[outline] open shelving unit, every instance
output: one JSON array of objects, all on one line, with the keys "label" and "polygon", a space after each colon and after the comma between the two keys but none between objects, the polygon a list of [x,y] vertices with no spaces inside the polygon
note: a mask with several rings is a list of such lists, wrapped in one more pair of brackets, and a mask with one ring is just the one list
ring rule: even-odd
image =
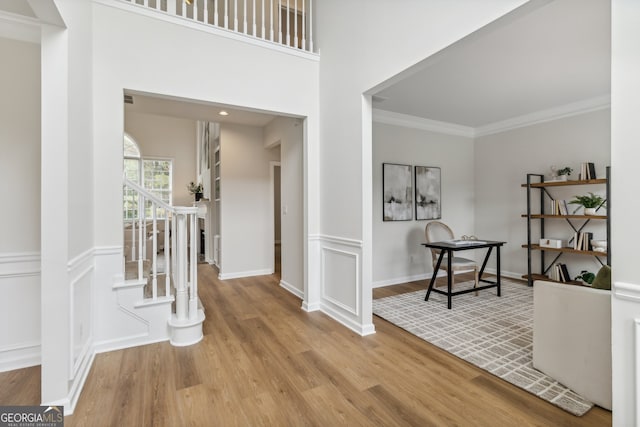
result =
[{"label": "open shelving unit", "polygon": [[[611,204],[610,195],[610,167],[606,167],[606,179],[599,179],[544,182],[544,176],[540,174],[527,174],[527,183],[521,185],[527,190],[527,213],[522,215],[527,221],[527,244],[522,247],[527,249],[527,275],[522,277],[528,281],[528,285],[532,286],[534,280],[550,280],[546,274],[564,253],[569,253],[595,257],[601,265],[604,265],[602,258],[606,258],[606,264],[611,266],[610,215]],[[607,252],[588,250],[578,250],[571,247],[554,248],[548,247],[543,247],[532,241],[532,233],[534,225],[540,228],[540,238],[545,238],[545,224],[546,220],[564,220],[575,233],[579,233],[592,221],[604,221],[606,226]],[[546,199],[553,199],[553,195],[547,188],[573,186],[577,185],[605,185],[605,199],[607,206],[607,215],[577,215],[573,214],[563,215],[545,214]],[[540,253],[540,272],[535,274],[532,270],[532,259],[534,251]],[[550,263],[546,263],[546,252],[554,253],[554,258]],[[532,214],[533,203],[539,203],[540,213]],[[539,193],[538,200],[532,202],[532,195],[535,199],[535,190]],[[571,281],[563,283],[578,284],[581,282]]]}]

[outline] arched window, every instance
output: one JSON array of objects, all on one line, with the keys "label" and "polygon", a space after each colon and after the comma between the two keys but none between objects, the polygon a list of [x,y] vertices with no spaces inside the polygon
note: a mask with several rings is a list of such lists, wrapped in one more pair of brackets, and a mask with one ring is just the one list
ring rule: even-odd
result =
[{"label": "arched window", "polygon": [[[170,205],[172,204],[172,159],[150,158],[143,158],[138,145],[131,136],[125,133],[123,140],[123,152],[124,158],[123,165],[126,179],[127,179],[141,186]],[[125,187],[123,205],[125,220],[132,220],[138,218],[138,198],[136,192]],[[152,218],[151,206],[148,202],[144,212],[147,219]],[[164,218],[166,214],[165,209],[158,209],[156,213],[158,218]]]}]

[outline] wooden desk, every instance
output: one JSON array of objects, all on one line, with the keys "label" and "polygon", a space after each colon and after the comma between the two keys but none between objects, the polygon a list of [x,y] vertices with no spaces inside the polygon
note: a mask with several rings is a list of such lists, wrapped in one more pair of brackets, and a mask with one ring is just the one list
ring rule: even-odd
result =
[{"label": "wooden desk", "polygon": [[[497,287],[497,297],[501,296],[500,279],[501,281],[500,264],[500,248],[507,242],[480,240],[482,241],[472,243],[456,244],[451,241],[446,241],[427,243],[421,244],[427,248],[440,250],[441,251],[430,282],[425,299],[427,302],[432,291],[447,296],[448,305],[448,309],[451,309],[453,296],[485,289]],[[474,249],[481,249],[488,248],[478,276],[478,282],[490,283],[488,285],[452,292],[452,283],[451,262],[455,252]],[[448,266],[447,275],[447,292],[434,288],[435,281],[443,259],[446,253]],[[494,247],[496,250],[496,281],[491,281],[482,279],[483,272]]]}]

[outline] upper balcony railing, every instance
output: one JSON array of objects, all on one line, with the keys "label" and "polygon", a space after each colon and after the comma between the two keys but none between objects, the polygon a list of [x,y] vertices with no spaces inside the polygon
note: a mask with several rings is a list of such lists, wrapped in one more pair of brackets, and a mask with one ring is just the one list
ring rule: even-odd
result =
[{"label": "upper balcony railing", "polygon": [[217,28],[227,30],[254,38],[293,48],[301,51],[314,52],[313,39],[313,0],[119,0],[187,19]]}]

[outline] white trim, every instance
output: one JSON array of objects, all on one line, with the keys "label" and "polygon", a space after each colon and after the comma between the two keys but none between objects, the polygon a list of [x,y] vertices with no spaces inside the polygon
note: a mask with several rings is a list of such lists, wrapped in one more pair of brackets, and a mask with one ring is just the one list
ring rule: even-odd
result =
[{"label": "white trim", "polygon": [[611,108],[611,95],[604,95],[527,114],[488,124],[476,128],[452,123],[433,120],[415,116],[377,109],[373,109],[373,122],[404,127],[436,132],[444,134],[474,138],[500,133],[510,130],[584,114]]},{"label": "white trim", "polygon": [[95,253],[95,248],[91,248],[87,250],[68,261],[67,266],[68,272],[70,272],[74,269],[78,268],[83,262],[91,260]]},{"label": "white trim", "polygon": [[316,311],[321,310],[321,305],[320,303],[316,303],[310,304],[306,301],[303,301],[301,308],[303,311],[308,312],[312,312]]},{"label": "white trim", "polygon": [[305,51],[289,46],[235,31],[231,29],[227,29],[210,24],[177,15],[171,15],[166,12],[150,8],[123,0],[93,0],[95,3],[139,14],[144,16],[179,25],[212,34],[243,42],[265,48],[315,61],[319,61],[320,55],[309,51]]},{"label": "white trim", "polygon": [[362,248],[363,243],[362,240],[353,239],[327,235],[321,234],[315,234],[307,236],[309,241],[317,241],[329,243],[339,244],[345,246],[355,247],[358,248]]},{"label": "white trim", "polygon": [[12,13],[4,11],[0,11],[0,37],[37,44],[40,44],[41,40],[41,23],[38,19],[22,15]]},{"label": "white trim", "polygon": [[514,129],[574,116],[601,110],[606,109],[611,107],[611,95],[604,95],[547,109],[497,122],[475,128],[475,137],[484,136],[503,132]]},{"label": "white trim", "polygon": [[612,287],[612,291],[615,297],[620,299],[625,300],[636,302],[640,302],[640,285],[620,282],[615,282]]},{"label": "white trim", "polygon": [[444,134],[474,138],[476,134],[476,130],[472,127],[451,123],[433,120],[405,114],[388,111],[374,108],[372,116],[373,122],[404,127],[430,131]]},{"label": "white trim", "polygon": [[267,268],[267,269],[240,272],[232,273],[228,273],[222,274],[221,272],[218,276],[219,280],[226,280],[240,278],[258,276],[266,275],[270,275],[275,272],[271,269]]},{"label": "white trim", "polygon": [[286,290],[300,299],[304,299],[304,292],[301,290],[295,287],[289,283],[283,280],[281,280],[279,284],[279,286]]},{"label": "white trim", "polygon": [[[18,252],[14,253],[10,253],[0,254],[0,279],[39,276],[41,273],[41,257],[39,252]],[[20,265],[25,265],[19,269]]]},{"label": "white trim", "polygon": [[3,355],[0,359],[0,372],[4,372],[19,369],[40,365],[41,363],[41,346],[39,341],[32,341],[34,342],[29,342],[11,345],[0,348],[0,355]]},{"label": "white trim", "polygon": [[362,336],[370,335],[375,333],[375,328],[373,324],[362,325],[355,320],[347,316],[340,311],[326,304],[322,303],[320,306],[320,310],[325,314],[344,326]]},{"label": "white trim", "polygon": [[[75,409],[78,400],[80,396],[89,373],[95,358],[95,351],[88,352],[83,355],[89,354],[89,356],[81,359],[78,364],[79,379],[72,383],[68,399],[69,404],[64,407],[64,415],[67,416],[72,414]],[[93,348],[93,346],[89,344],[89,348]]]},{"label": "white trim", "polygon": [[144,339],[149,337],[149,333],[144,333],[138,334],[126,337],[106,340],[94,343],[94,347],[95,353],[102,353],[135,347],[161,342],[170,341],[168,336],[157,339]]},{"label": "white trim", "polygon": [[94,249],[94,253],[96,256],[113,255],[121,255],[123,250],[123,246],[102,246],[100,247],[95,247]]},{"label": "white trim", "polygon": [[[342,250],[340,250],[328,247],[323,247],[321,250],[321,301],[324,300],[349,313],[359,317],[360,311],[360,289],[359,258],[359,254]],[[354,259],[355,279],[355,307],[352,307],[327,295],[325,283],[326,259],[326,252],[332,252],[339,255],[349,257]],[[321,302],[321,306],[325,306],[327,305]]]}]

